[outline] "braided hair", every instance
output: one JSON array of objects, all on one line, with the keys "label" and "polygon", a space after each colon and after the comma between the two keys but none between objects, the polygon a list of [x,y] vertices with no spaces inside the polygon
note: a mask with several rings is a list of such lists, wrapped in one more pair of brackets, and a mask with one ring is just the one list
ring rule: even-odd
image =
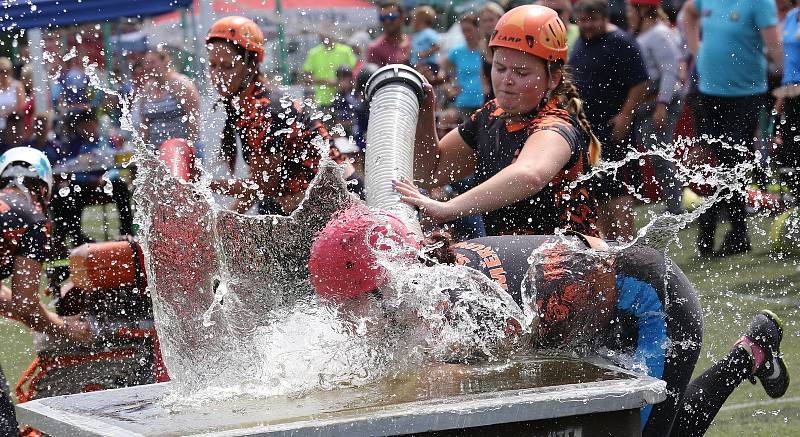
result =
[{"label": "braided hair", "polygon": [[562,78],[559,84],[553,93],[554,97],[558,98],[560,103],[576,118],[580,126],[589,137],[590,141],[589,148],[589,160],[592,165],[597,165],[600,161],[602,149],[602,144],[593,131],[583,108],[583,104],[578,90],[571,76],[560,63],[548,62],[548,71],[551,74],[558,69],[562,69]]},{"label": "braided hair", "polygon": [[259,69],[257,57],[240,46],[219,38],[212,38],[209,42],[225,44],[240,57],[247,66],[249,73],[242,81],[238,89],[229,97],[219,99],[224,106],[226,114],[225,124],[223,129],[219,151],[219,155],[222,160],[227,163],[230,171],[233,172],[235,168],[237,153],[236,138],[238,134],[236,124],[241,115],[239,106],[235,101],[241,92],[254,83],[258,86],[264,81],[263,75]]}]

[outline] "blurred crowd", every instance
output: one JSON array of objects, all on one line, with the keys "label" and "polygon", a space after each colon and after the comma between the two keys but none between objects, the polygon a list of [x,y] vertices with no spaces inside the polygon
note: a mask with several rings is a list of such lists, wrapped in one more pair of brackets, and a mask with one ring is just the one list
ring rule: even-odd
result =
[{"label": "blurred crowd", "polygon": [[[781,135],[797,128],[798,62],[796,9],[792,0],[757,0],[745,6],[698,0],[592,0],[486,1],[456,17],[436,4],[406,8],[404,2],[388,0],[375,3],[380,29],[371,29],[371,40],[361,31],[344,42],[321,30],[318,45],[308,51],[295,85],[332,117],[332,143],[354,162],[357,173],[362,173],[369,109],[363,95],[366,80],[380,67],[394,63],[411,65],[431,83],[437,96],[435,114],[441,138],[494,98],[491,77],[491,51],[488,44],[498,19],[510,8],[534,2],[555,10],[567,27],[569,54],[567,70],[574,78],[588,119],[602,144],[604,161],[620,161],[633,151],[659,151],[727,165],[749,160],[754,163],[753,181],[763,191],[777,178],[796,188],[795,135]],[[84,53],[53,57],[49,65],[50,108],[35,108],[29,50],[23,45],[14,60],[0,57],[0,152],[25,144],[42,150],[63,176],[58,182],[53,206],[56,242],[71,239],[75,246],[90,240],[76,224],[85,205],[114,203],[120,215],[120,234],[132,234],[129,175],[119,171],[105,172],[130,156],[130,135],[121,128],[122,106],[119,98],[128,99],[133,127],[153,149],[170,138],[184,138],[201,147],[199,121],[200,96],[196,81],[177,70],[167,49],[155,46],[126,66],[124,75],[117,67],[106,76],[114,93],[106,93],[91,85]],[[675,163],[656,154],[645,160],[632,159],[611,177],[597,177],[591,188],[599,203],[598,226],[609,239],[631,239],[635,232],[633,206],[638,201],[662,200],[665,213],[680,214],[686,210],[685,183],[677,176]],[[698,248],[703,255],[738,253],[749,250],[745,197],[736,194],[700,216]],[[747,147],[749,153],[715,149],[714,143],[675,152],[672,138],[705,134],[728,138]],[[452,231],[466,239],[486,234],[480,215],[452,222]],[[432,198],[446,200],[475,186],[472,176],[430,192]],[[724,218],[733,226],[718,251],[713,240],[717,223]],[[689,196],[708,194],[699,186]]]},{"label": "blurred crowd", "polygon": [[[419,5],[408,11],[401,2],[383,1],[376,7],[382,30],[368,45],[350,47],[323,34],[320,45],[310,50],[304,68],[306,84],[313,85],[315,102],[330,109],[354,141],[346,151],[358,157],[363,151],[368,109],[362,98],[364,82],[376,68],[395,62],[413,66],[433,85],[437,95],[436,116],[441,138],[494,97],[491,78],[491,53],[488,44],[496,23],[506,10],[524,4],[535,3],[555,9],[567,27],[569,54],[567,70],[575,79],[589,122],[603,145],[604,161],[621,161],[631,152],[650,151],[652,156],[645,160],[631,159],[613,176],[598,177],[592,188],[599,203],[599,227],[608,238],[629,240],[635,233],[633,206],[637,201],[663,201],[665,213],[680,214],[692,203],[684,199],[685,181],[678,177],[671,156],[714,164],[752,163],[754,190],[766,190],[773,181],[796,187],[797,156],[790,144],[798,137],[780,133],[796,129],[797,38],[795,1],[767,0],[738,4],[710,1],[614,0],[484,2],[479,8],[462,13],[450,29],[445,15],[433,5]],[[698,251],[705,256],[734,254],[750,250],[746,219],[748,208],[745,197],[735,193],[699,217]],[[733,152],[713,142],[675,150],[673,138],[706,135],[725,138],[749,151]],[[456,233],[468,239],[484,233],[480,216],[454,222]],[[430,193],[434,198],[445,199],[473,187],[471,177]],[[721,245],[714,245],[715,227],[724,218],[732,226]],[[708,195],[710,188],[693,186],[686,196]]]}]

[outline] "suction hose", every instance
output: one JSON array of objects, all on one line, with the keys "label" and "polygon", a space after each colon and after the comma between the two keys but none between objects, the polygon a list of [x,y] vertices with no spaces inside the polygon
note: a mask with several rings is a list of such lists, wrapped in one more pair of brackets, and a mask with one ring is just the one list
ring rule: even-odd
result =
[{"label": "suction hose", "polygon": [[393,64],[384,67],[375,72],[366,84],[365,97],[370,104],[370,112],[366,140],[368,145],[365,157],[365,189],[367,205],[390,211],[399,217],[413,233],[421,239],[422,233],[415,208],[400,201],[392,185],[392,180],[413,179],[414,145],[419,109],[424,98],[423,77],[413,69],[405,65]]}]

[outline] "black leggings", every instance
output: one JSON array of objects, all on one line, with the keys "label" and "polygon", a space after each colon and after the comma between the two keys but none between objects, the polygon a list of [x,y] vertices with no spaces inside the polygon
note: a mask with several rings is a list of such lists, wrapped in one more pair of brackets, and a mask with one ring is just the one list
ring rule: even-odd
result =
[{"label": "black leggings", "polygon": [[739,347],[734,347],[727,356],[708,369],[688,386],[671,434],[673,436],[702,436],[705,432],[724,403],[737,386],[751,375],[752,359],[748,352]]},{"label": "black leggings", "polygon": [[8,385],[5,378],[2,368],[0,368],[0,436],[15,436],[19,434],[18,424],[16,420],[15,411],[11,399]]}]

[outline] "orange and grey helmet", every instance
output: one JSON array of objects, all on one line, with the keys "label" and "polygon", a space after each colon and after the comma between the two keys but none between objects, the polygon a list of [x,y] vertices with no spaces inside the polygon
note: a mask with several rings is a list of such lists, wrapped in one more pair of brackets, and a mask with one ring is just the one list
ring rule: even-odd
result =
[{"label": "orange and grey helmet", "polygon": [[536,5],[523,5],[510,10],[500,18],[490,39],[489,45],[491,48],[504,47],[524,52],[538,57],[550,62],[559,62],[564,65],[567,60],[567,30],[557,12],[547,7]]},{"label": "orange and grey helmet", "polygon": [[250,52],[256,55],[256,61],[259,63],[263,62],[265,50],[264,48],[265,40],[263,33],[257,24],[253,21],[247,18],[239,16],[229,16],[216,21],[210,28],[206,38],[206,44],[215,40],[220,40],[227,41],[241,47],[246,51]]}]

